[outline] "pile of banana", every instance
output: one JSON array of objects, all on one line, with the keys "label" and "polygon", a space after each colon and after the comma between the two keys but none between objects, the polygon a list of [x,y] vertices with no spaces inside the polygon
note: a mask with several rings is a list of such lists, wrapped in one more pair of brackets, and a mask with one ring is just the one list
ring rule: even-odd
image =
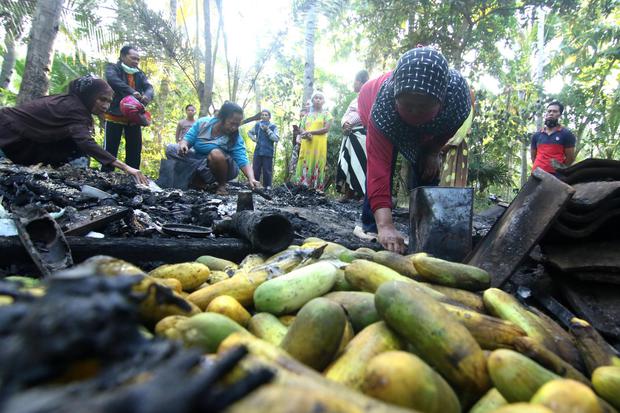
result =
[{"label": "pile of banana", "polygon": [[[205,255],[192,262],[162,266],[146,274],[133,265],[110,257],[93,257],[82,265],[94,266],[98,275],[144,275],[136,291],[146,295],[140,310],[143,321],[157,336],[183,341],[187,346],[202,348],[208,361],[241,344],[250,352],[226,378],[231,384],[262,367],[274,371],[275,379],[229,407],[228,413],[255,412],[412,412],[442,413],[615,412],[620,408],[620,358],[588,323],[577,318],[568,332],[535,308],[526,308],[511,295],[490,286],[490,274],[478,268],[435,258],[422,253],[405,256],[367,249],[353,250],[311,237],[300,246],[293,246],[269,258],[252,253],[239,264]],[[177,301],[158,299],[164,286]]]}]

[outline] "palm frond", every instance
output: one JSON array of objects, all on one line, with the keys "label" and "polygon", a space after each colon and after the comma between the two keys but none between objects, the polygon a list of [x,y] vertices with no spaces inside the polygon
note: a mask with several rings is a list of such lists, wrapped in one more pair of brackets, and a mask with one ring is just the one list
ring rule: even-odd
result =
[{"label": "palm frond", "polygon": [[0,21],[4,27],[7,33],[17,40],[23,33],[23,29],[26,25],[26,21],[30,20],[34,12],[36,4],[36,0],[2,0],[0,3]]},{"label": "palm frond", "polygon": [[125,29],[122,34],[123,40],[128,40],[142,50],[149,56],[159,60],[170,59],[184,72],[194,89],[198,90],[198,86],[195,82],[195,76],[187,72],[195,66],[195,55],[189,41],[180,30],[175,27],[163,13],[154,11],[149,8],[144,0],[117,0],[118,12],[116,25],[122,24]]}]

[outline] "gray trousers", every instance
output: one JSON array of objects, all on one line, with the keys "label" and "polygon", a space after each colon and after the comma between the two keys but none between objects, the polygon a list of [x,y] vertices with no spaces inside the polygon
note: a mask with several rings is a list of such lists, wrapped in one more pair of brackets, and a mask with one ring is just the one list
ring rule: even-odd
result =
[{"label": "gray trousers", "polygon": [[[197,153],[194,149],[190,149],[186,155],[182,156],[178,154],[179,144],[168,144],[165,151],[167,159],[169,159],[190,164],[194,169],[194,175],[198,176],[207,184],[211,184],[216,182],[215,176],[209,168],[208,165],[208,160],[206,156]],[[227,181],[229,181],[237,177],[239,170],[238,166],[231,157],[227,155],[226,157],[228,166]]]}]

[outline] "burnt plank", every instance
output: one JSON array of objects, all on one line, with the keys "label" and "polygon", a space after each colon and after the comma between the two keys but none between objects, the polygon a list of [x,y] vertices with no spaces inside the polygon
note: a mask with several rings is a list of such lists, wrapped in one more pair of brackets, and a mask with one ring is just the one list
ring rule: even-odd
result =
[{"label": "burnt plank", "polygon": [[[251,252],[251,246],[248,242],[233,238],[216,238],[196,239],[174,238],[145,238],[141,237],[127,238],[110,238],[98,239],[82,237],[66,237],[71,249],[74,262],[78,263],[94,255],[108,255],[131,262],[139,266],[153,262],[176,263],[193,260],[202,255],[211,255],[238,262]],[[14,264],[29,263],[31,259],[17,237],[0,237],[0,265],[4,266]]]},{"label": "burnt plank", "polygon": [[575,191],[572,187],[564,183],[548,173],[538,168],[532,174],[530,178],[502,216],[494,225],[484,239],[478,243],[470,255],[465,259],[465,263],[483,268],[492,275],[492,287],[499,287],[510,277],[545,233],[560,213]]},{"label": "burnt plank", "polygon": [[91,231],[103,228],[111,222],[119,220],[125,217],[130,212],[129,208],[121,207],[104,206],[102,207],[95,207],[87,211],[80,211],[81,215],[85,215],[85,219],[82,221],[69,224],[64,231],[65,235],[70,236],[79,236],[88,234]]}]

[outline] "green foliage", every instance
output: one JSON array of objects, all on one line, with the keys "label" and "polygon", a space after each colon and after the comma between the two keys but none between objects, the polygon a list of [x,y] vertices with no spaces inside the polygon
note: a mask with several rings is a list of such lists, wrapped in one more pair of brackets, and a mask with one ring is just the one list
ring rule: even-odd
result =
[{"label": "green foliage", "polygon": [[[389,70],[404,51],[419,44],[435,45],[445,54],[451,65],[461,70],[475,90],[477,106],[469,139],[469,182],[480,191],[511,195],[519,182],[522,168],[529,174],[529,138],[546,102],[556,97],[568,107],[561,122],[574,131],[578,139],[578,159],[593,156],[619,159],[620,154],[620,6],[616,0],[455,0],[440,1],[386,0],[294,0],[290,25],[264,48],[250,51],[243,57],[260,65],[258,73],[234,71],[234,63],[216,59],[214,101],[218,103],[230,97],[233,78],[227,76],[228,64],[238,80],[237,99],[245,108],[247,117],[254,113],[253,81],[259,79],[262,105],[270,109],[281,136],[276,149],[274,182],[286,181],[292,146],[292,126],[298,123],[303,93],[304,45],[291,43],[292,26],[301,27],[310,3],[317,3],[321,23],[315,39],[317,48],[328,48],[336,60],[361,56],[373,75]],[[145,55],[141,65],[155,87],[157,97],[149,106],[155,123],[144,131],[143,168],[148,175],[156,176],[165,145],[173,142],[177,122],[184,117],[184,106],[189,103],[198,104],[202,66],[196,64],[195,45],[162,14],[152,11],[145,0],[115,0],[117,19],[110,25],[97,19],[99,5],[93,0],[71,0],[65,6],[61,31],[77,46],[81,39],[88,39],[101,50],[116,54],[124,42],[136,44]],[[317,61],[314,89],[328,89],[334,121],[328,136],[328,179],[333,182],[342,134],[339,120],[353,96],[350,90],[351,79],[341,79],[333,75],[330,62]],[[57,51],[52,67],[50,93],[61,93],[73,78],[89,72],[102,75],[105,62],[76,48],[75,52]],[[537,17],[545,10],[545,42],[544,81],[558,77],[565,85],[560,92],[551,96],[536,84],[533,74],[536,58]],[[0,7],[0,21],[5,31],[28,26],[33,0],[5,0]],[[11,90],[17,90],[23,71],[23,60],[17,60]],[[0,90],[0,105],[13,105],[15,97],[10,91]],[[482,81],[486,78],[496,79],[501,92],[487,90]],[[225,30],[235,30],[230,21]]]},{"label": "green foliage", "polygon": [[487,58],[475,62],[473,67],[483,62],[494,68],[498,56],[495,46],[496,41],[508,38],[516,24],[517,12],[525,10],[529,7],[547,4],[560,7],[564,10],[572,10],[575,6],[575,1],[562,1],[554,2],[535,0],[530,1],[496,0],[482,2],[474,0],[455,0],[438,2],[407,0],[354,0],[354,7],[359,12],[355,22],[363,27],[370,42],[369,61],[375,63],[387,60],[395,60],[404,52],[420,44],[438,46],[451,63],[459,69],[463,66],[463,59],[467,51],[476,51]]},{"label": "green foliage", "polygon": [[14,106],[16,102],[17,97],[17,93],[13,92],[12,91],[8,89],[0,88],[0,108],[1,108],[5,106]]},{"label": "green foliage", "polygon": [[83,53],[77,52],[73,55],[67,55],[60,53],[56,53],[54,57],[50,79],[49,94],[66,93],[70,81],[90,73],[100,77],[104,77],[104,69],[106,62],[101,60],[93,59],[89,59]]},{"label": "green foliage", "polygon": [[120,26],[123,30],[115,30],[117,38],[111,38],[106,46],[111,50],[119,49],[119,44],[131,43],[140,49],[148,58],[156,62],[173,62],[181,72],[185,74],[187,82],[198,92],[199,88],[198,80],[201,77],[199,73],[195,73],[196,66],[194,49],[184,34],[168,21],[163,14],[155,12],[149,8],[147,2],[143,0],[117,0],[118,11],[116,25],[116,29]]},{"label": "green foliage", "polygon": [[559,50],[552,55],[550,70],[564,77],[568,82],[558,97],[569,108],[564,117],[574,125],[578,141],[577,152],[586,156],[612,158],[620,156],[618,120],[618,99],[620,92],[618,85],[620,66],[620,7],[617,2],[600,0],[584,0],[581,8],[577,13],[567,16],[554,28],[561,43]]},{"label": "green foliage", "polygon": [[503,187],[513,188],[514,184],[508,166],[504,162],[494,160],[484,156],[483,154],[470,151],[470,154],[468,170],[469,174],[468,179],[468,183],[475,187],[479,193],[485,194],[487,189],[493,185]]}]

